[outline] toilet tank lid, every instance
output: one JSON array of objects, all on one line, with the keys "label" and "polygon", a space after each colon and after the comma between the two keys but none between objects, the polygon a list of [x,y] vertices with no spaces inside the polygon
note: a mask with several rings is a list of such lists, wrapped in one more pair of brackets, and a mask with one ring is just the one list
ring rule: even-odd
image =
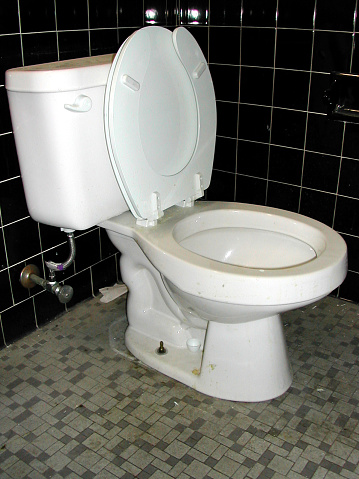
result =
[{"label": "toilet tank lid", "polygon": [[5,76],[5,88],[10,91],[42,93],[68,91],[72,91],[106,85],[109,70],[115,54],[108,54],[98,56],[81,58],[37,65],[33,65],[11,69],[6,71]]}]

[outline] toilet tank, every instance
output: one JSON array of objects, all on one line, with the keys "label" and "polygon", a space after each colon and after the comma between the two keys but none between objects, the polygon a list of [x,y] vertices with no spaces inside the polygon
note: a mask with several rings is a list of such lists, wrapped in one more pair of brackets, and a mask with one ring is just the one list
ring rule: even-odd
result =
[{"label": "toilet tank", "polygon": [[113,172],[106,144],[103,119],[104,101],[107,78],[114,55],[102,55],[93,57],[30,66],[8,70],[6,74],[6,87],[9,101],[12,124],[26,199],[30,215],[35,220],[46,224],[66,228],[83,230],[122,213],[128,209]]}]

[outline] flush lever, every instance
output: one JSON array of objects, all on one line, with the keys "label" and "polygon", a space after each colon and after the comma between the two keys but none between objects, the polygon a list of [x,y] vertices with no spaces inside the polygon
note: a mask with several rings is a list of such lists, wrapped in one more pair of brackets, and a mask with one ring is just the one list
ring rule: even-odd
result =
[{"label": "flush lever", "polygon": [[78,96],[77,96],[74,103],[72,104],[64,104],[64,108],[70,111],[75,112],[88,112],[92,107],[92,101],[90,97],[84,95],[80,95]]}]

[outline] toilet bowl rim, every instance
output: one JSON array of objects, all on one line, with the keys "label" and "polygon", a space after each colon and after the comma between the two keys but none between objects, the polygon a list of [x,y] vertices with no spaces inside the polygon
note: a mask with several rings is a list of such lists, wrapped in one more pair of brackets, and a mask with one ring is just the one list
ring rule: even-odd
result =
[{"label": "toilet bowl rim", "polygon": [[[131,213],[127,212],[100,225],[107,229],[133,238],[139,245],[144,253],[161,274],[181,289],[189,293],[216,299],[223,302],[231,302],[240,296],[248,295],[248,291],[256,290],[256,302],[268,304],[268,298],[264,289],[277,290],[279,294],[273,294],[270,300],[271,304],[277,304],[279,296],[283,299],[283,290],[290,291],[291,287],[301,290],[301,297],[318,297],[328,294],[343,282],[347,271],[347,249],[344,241],[339,234],[327,226],[313,219],[295,213],[262,206],[236,203],[198,201],[192,208],[171,207],[154,228],[138,227]],[[257,269],[223,263],[207,258],[182,247],[176,239],[175,230],[182,220],[193,219],[199,214],[218,214],[222,210],[230,214],[240,211],[268,214],[280,219],[288,219],[312,228],[324,241],[324,248],[316,258],[309,262],[288,268],[268,269]],[[288,302],[292,302],[292,295],[288,293]],[[250,305],[253,299],[248,299]]]}]

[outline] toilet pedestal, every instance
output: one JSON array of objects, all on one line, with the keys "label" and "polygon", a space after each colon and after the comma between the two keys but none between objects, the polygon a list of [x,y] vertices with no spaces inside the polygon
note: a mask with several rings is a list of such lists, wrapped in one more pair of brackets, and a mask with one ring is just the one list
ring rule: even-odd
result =
[{"label": "toilet pedestal", "polygon": [[166,354],[161,355],[157,353],[159,342],[138,332],[130,326],[126,333],[126,346],[135,356],[149,366],[203,393],[219,398],[236,401],[253,402],[269,400],[279,396],[285,392],[291,384],[292,378],[280,315],[270,317],[244,323],[228,324],[209,322],[205,339],[203,351],[191,352],[187,349],[169,345]]}]

